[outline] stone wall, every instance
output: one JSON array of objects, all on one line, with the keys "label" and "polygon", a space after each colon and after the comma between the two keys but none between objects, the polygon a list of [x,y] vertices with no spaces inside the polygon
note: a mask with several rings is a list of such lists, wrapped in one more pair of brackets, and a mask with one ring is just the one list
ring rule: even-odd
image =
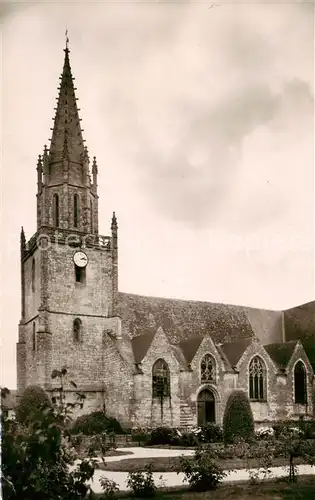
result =
[{"label": "stone wall", "polygon": [[133,369],[132,365],[128,364],[118,350],[115,344],[115,340],[111,334],[106,334],[103,339],[104,365],[104,370],[103,377],[106,389],[105,399],[106,403],[106,413],[118,419],[123,426],[130,427],[131,421],[130,403],[133,392]]},{"label": "stone wall", "polygon": [[[178,363],[172,351],[169,347],[168,341],[162,330],[159,330],[152,342],[144,359],[141,364],[141,368],[142,374],[139,374],[134,377],[134,394],[132,414],[133,418],[133,425],[147,427],[167,426],[180,427],[180,375]],[[170,374],[170,398],[164,398],[162,414],[161,411],[161,405],[159,399],[152,399],[152,368],[154,364],[159,358],[163,358],[169,366]]]},{"label": "stone wall", "polygon": [[68,245],[52,245],[46,252],[46,256],[48,269],[47,284],[47,305],[49,310],[54,313],[59,312],[75,315],[82,315],[107,317],[110,306],[112,292],[111,287],[111,274],[112,270],[111,261],[111,254],[105,250],[98,248],[85,248],[84,250],[89,260],[86,270],[86,279],[84,284],[75,282],[75,269],[73,261],[73,256],[76,250]]}]

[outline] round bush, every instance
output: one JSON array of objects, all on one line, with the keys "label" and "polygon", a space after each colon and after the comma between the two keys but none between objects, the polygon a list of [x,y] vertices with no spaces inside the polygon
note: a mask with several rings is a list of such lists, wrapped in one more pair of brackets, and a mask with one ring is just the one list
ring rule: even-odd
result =
[{"label": "round bush", "polygon": [[201,437],[202,441],[206,443],[209,442],[214,443],[221,442],[223,439],[223,432],[221,428],[217,425],[211,422],[209,422],[204,424],[201,428]]},{"label": "round bush", "polygon": [[106,416],[106,414],[101,411],[97,411],[90,414],[83,415],[77,418],[75,422],[72,427],[72,433],[77,434],[81,433],[85,435],[95,435],[100,434],[104,432],[113,432],[117,434],[124,434],[125,432],[122,427],[118,420],[112,417]]},{"label": "round bush", "polygon": [[16,420],[21,423],[28,423],[35,418],[37,414],[42,412],[45,409],[51,407],[51,402],[46,392],[40,387],[33,385],[35,386],[30,386],[25,389],[16,408]]},{"label": "round bush", "polygon": [[245,439],[246,441],[252,439],[254,436],[254,423],[253,416],[248,397],[243,391],[233,391],[229,397],[226,406],[223,419],[223,426],[224,442],[229,443],[234,442],[236,439],[241,438]]},{"label": "round bush", "polygon": [[178,445],[180,441],[180,434],[175,428],[165,427],[159,427],[157,428],[152,430],[150,440],[148,444],[151,445]]}]

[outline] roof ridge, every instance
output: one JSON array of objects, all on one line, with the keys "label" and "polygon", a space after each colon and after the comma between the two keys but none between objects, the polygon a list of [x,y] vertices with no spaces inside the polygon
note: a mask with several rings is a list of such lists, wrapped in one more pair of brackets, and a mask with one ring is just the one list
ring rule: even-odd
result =
[{"label": "roof ridge", "polygon": [[201,300],[186,299],[173,297],[164,297],[151,295],[147,295],[125,292],[119,291],[119,295],[127,296],[131,297],[164,301],[170,301],[186,303],[200,304],[204,304],[225,307],[234,308],[238,308],[243,310],[260,311],[266,312],[279,313],[283,310],[268,309],[250,306],[246,305],[226,303],[220,302],[216,302]]}]

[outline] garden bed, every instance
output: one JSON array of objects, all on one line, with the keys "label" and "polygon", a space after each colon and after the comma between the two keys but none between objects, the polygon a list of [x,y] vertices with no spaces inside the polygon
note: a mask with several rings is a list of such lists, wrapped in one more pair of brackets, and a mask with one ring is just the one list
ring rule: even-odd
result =
[{"label": "garden bed", "polygon": [[[107,462],[106,465],[100,464],[99,468],[103,470],[125,472],[144,471],[147,464],[152,464],[152,472],[181,472],[180,457],[163,457],[141,458],[128,458],[113,462]],[[250,468],[255,468],[259,467],[258,460],[254,459],[246,460],[238,458],[219,460],[217,460],[217,464],[225,470],[242,469],[247,468],[249,463]],[[274,458],[272,465],[273,467],[280,466],[284,466],[288,465],[288,461],[281,458]],[[303,464],[303,461],[296,459],[295,461],[296,465]],[[184,457],[188,460],[192,460],[194,457]]]},{"label": "garden bed", "polygon": [[105,459],[106,457],[119,456],[132,456],[133,454],[132,452],[126,451],[110,450],[106,452]]},{"label": "garden bed", "polygon": [[[278,480],[265,481],[254,485],[248,482],[239,484],[230,484],[220,485],[217,490],[200,493],[195,493],[183,488],[173,488],[166,491],[159,491],[154,498],[157,500],[163,499],[168,500],[314,500],[315,496],[315,476],[299,476],[297,483],[287,483],[284,479]],[[121,493],[117,497],[127,500],[131,499],[136,500],[136,497],[131,497],[130,493]],[[99,494],[94,497],[100,500],[103,495]]]}]

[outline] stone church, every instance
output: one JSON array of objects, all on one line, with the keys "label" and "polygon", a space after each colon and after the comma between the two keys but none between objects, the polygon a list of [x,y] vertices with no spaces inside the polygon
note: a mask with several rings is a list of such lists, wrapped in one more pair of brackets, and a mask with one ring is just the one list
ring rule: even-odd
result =
[{"label": "stone church", "polygon": [[[21,233],[21,316],[17,349],[17,376],[19,393],[30,384],[39,384],[52,395],[58,382],[51,378],[52,370],[67,367],[69,376],[86,395],[85,412],[104,408],[108,414],[117,418],[126,426],[149,427],[164,425],[184,428],[199,425],[206,421],[221,423],[228,395],[237,388],[247,392],[256,423],[288,418],[310,418],[313,414],[315,355],[315,302],[284,311],[271,311],[239,306],[148,297],[122,293],[118,289],[118,223],[114,212],[109,236],[100,236],[98,228],[98,166],[95,156],[91,162],[83,139],[70,64],[68,47],[66,46],[50,148],[45,147],[37,162],[37,231],[27,242],[23,229]],[[75,397],[76,389],[69,383],[66,387],[68,399]]]}]

